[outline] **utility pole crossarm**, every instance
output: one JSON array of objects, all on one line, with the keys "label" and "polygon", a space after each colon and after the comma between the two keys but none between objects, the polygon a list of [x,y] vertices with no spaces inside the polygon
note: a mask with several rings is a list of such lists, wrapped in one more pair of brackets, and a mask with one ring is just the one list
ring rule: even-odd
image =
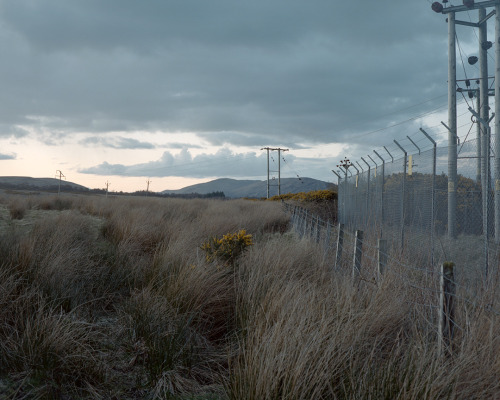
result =
[{"label": "utility pole crossarm", "polygon": [[488,0],[490,1],[485,1],[472,4],[473,5],[469,7],[465,5],[459,6],[451,6],[443,9],[440,13],[445,14],[453,13],[454,12],[469,11],[473,9],[478,9],[482,8],[493,7],[497,4],[497,0]]}]

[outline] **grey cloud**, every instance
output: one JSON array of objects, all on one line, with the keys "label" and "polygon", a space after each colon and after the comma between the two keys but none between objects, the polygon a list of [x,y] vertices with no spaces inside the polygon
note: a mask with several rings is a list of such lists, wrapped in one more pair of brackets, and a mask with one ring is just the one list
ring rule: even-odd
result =
[{"label": "grey cloud", "polygon": [[6,124],[0,124],[0,137],[6,137],[21,138],[29,135],[29,133],[27,130],[20,127]]},{"label": "grey cloud", "polygon": [[[159,160],[140,164],[128,165],[103,163],[99,165],[79,170],[82,173],[100,175],[141,176],[158,177],[174,176],[196,178],[217,177],[221,176],[234,178],[265,179],[267,175],[267,152],[236,153],[224,148],[214,154],[203,154],[194,156],[186,149],[175,155],[165,151]],[[313,177],[331,182],[333,175],[331,171],[335,161],[331,158],[300,158],[288,153],[283,153],[280,161],[282,177]],[[276,176],[278,159],[276,152],[270,152],[270,163],[271,175]]]},{"label": "grey cloud", "polygon": [[262,176],[266,174],[266,163],[264,154],[248,153],[234,153],[227,149],[221,149],[215,154],[204,154],[193,156],[187,149],[183,149],[179,154],[174,155],[169,152],[164,152],[162,156],[159,160],[146,163],[124,166],[126,165],[112,165],[106,162],[96,166],[80,170],[82,173],[102,175],[141,176],[161,177],[168,176],[175,176],[201,178],[208,176],[249,177],[258,176]]},{"label": "grey cloud", "polygon": [[[272,143],[294,147],[299,143],[384,143],[419,127],[414,123],[363,137],[358,135],[385,127],[442,104],[443,100],[436,100],[411,109],[406,107],[446,93],[446,26],[443,16],[432,13],[426,1],[401,2],[395,1],[360,2],[319,0],[312,5],[301,0],[256,1],[240,3],[229,0],[217,0],[206,2],[152,0],[146,3],[129,0],[47,1],[18,0],[0,3],[0,46],[5,50],[0,68],[2,86],[0,116],[6,124],[37,127],[69,134],[82,131],[97,132],[146,130],[170,132],[193,132],[215,145],[261,146]],[[101,146],[111,143],[120,148],[136,148],[141,143],[102,141]],[[471,32],[461,34],[465,42],[474,40]],[[48,117],[40,120],[29,119],[33,115]]]},{"label": "grey cloud", "polygon": [[154,144],[137,140],[132,138],[118,137],[101,137],[93,136],[84,139],[80,141],[80,144],[85,145],[93,145],[113,148],[116,149],[153,149],[157,147]]},{"label": "grey cloud", "polygon": [[161,146],[162,147],[173,149],[185,149],[183,148],[190,149],[202,149],[203,147],[204,146],[189,143],[175,142],[169,142],[171,143],[167,143]]},{"label": "grey cloud", "polygon": [[14,160],[18,157],[14,154],[4,154],[0,153],[0,160]]}]

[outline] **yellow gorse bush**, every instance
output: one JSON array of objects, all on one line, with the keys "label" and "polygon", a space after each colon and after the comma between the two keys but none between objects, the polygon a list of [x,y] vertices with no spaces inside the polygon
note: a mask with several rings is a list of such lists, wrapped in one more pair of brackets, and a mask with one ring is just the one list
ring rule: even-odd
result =
[{"label": "yellow gorse bush", "polygon": [[217,260],[222,261],[227,266],[232,266],[237,258],[245,249],[253,244],[252,235],[245,232],[247,231],[243,229],[234,233],[228,233],[222,236],[222,238],[212,237],[201,245],[201,249],[205,251],[206,255],[206,262],[213,262]]},{"label": "yellow gorse bush", "polygon": [[336,200],[337,198],[337,192],[329,190],[318,190],[314,191],[294,193],[289,193],[277,196],[272,196],[269,200],[275,201],[284,200],[291,200],[312,202],[316,202]]}]

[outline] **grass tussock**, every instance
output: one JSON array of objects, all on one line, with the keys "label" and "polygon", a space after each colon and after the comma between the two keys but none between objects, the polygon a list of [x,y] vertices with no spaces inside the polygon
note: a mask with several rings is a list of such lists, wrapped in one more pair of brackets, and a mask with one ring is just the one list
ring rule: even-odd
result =
[{"label": "grass tussock", "polygon": [[[338,271],[332,271],[333,257],[320,246],[288,233],[288,219],[277,202],[82,197],[40,197],[26,199],[22,230],[8,218],[0,219],[0,319],[0,398],[240,399],[491,399],[500,393],[500,323],[497,315],[498,295],[494,288],[477,290],[474,300],[461,291],[457,306],[457,330],[451,357],[438,357],[436,309],[425,305],[436,305],[436,277],[415,269],[410,278],[427,291],[403,281],[398,264],[388,265],[382,280],[376,276],[374,257],[367,252],[361,279],[353,280],[346,262]],[[249,234],[252,240],[235,252],[231,245],[209,259],[203,245],[215,239],[242,244]],[[15,199],[3,199],[5,214]]]}]

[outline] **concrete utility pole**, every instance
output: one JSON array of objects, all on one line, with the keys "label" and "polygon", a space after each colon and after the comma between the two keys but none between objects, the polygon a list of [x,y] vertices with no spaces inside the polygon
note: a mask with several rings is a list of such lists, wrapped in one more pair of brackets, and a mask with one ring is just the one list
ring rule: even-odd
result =
[{"label": "concrete utility pole", "polygon": [[450,129],[448,133],[448,236],[452,238],[456,237],[456,197],[457,175],[457,116],[456,93],[456,39],[455,12],[451,12],[448,17],[448,109],[448,125]]},{"label": "concrete utility pole", "polygon": [[288,149],[277,148],[263,147],[265,148],[261,148],[261,150],[267,150],[267,198],[271,197],[270,196],[270,174],[269,163],[270,151],[277,151],[278,153],[278,170],[276,171],[270,171],[273,172],[277,172],[278,174],[278,195],[281,195],[281,185],[280,178],[281,176],[280,171],[280,167],[281,151],[285,152],[290,150]]},{"label": "concrete utility pole", "polygon": [[65,180],[66,178],[64,175],[60,170],[56,170],[56,178],[59,178],[58,195],[60,195],[61,187],[61,181],[64,176]]},{"label": "concrete utility pole", "polygon": [[479,93],[480,99],[480,103],[479,114],[481,119],[486,124],[480,123],[481,129],[481,179],[483,188],[482,192],[486,198],[482,201],[485,204],[483,213],[488,217],[484,219],[485,223],[483,227],[483,232],[487,238],[491,228],[491,222],[489,217],[490,203],[489,195],[490,181],[490,140],[489,117],[488,77],[487,42],[487,34],[486,11],[483,7],[478,10],[479,23],[479,33],[478,37],[479,41],[480,84],[480,89]]},{"label": "concrete utility pole", "polygon": [[[457,117],[456,94],[456,24],[474,27],[480,29],[479,39],[480,57],[483,61],[480,63],[481,71],[480,85],[481,107],[481,114],[488,111],[488,84],[486,51],[488,47],[488,43],[486,40],[486,21],[496,12],[492,12],[486,15],[485,9],[493,6],[498,7],[498,0],[492,0],[475,3],[475,0],[463,0],[463,6],[452,6],[445,8],[441,3],[436,1],[432,5],[433,11],[447,15],[448,27],[448,126],[448,228],[448,237],[455,238],[457,233],[456,226],[456,211],[457,205],[456,201],[457,185]],[[475,23],[467,21],[458,21],[454,18],[457,12],[469,11],[475,9],[479,9],[479,21]],[[482,159],[486,161],[482,163],[482,179],[486,178],[485,173],[487,164],[489,163],[489,143],[483,145],[484,133],[481,139],[482,150],[487,149],[488,153],[482,152]],[[488,121],[488,117],[486,114],[484,120]],[[488,183],[483,180],[483,185]],[[487,128],[482,132],[488,132]]]}]

